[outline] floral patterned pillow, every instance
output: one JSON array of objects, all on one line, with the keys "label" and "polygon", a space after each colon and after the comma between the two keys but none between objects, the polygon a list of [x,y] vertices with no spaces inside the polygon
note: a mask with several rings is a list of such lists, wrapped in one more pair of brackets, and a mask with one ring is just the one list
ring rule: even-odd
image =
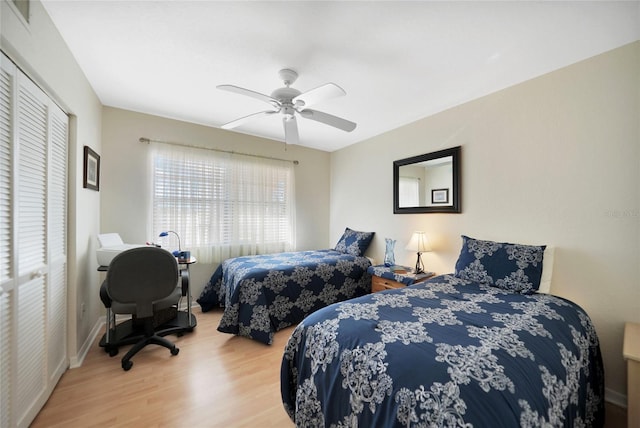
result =
[{"label": "floral patterned pillow", "polygon": [[346,254],[350,254],[356,256],[363,256],[373,238],[375,232],[362,232],[351,230],[348,226],[335,247],[335,250]]},{"label": "floral patterned pillow", "polygon": [[523,294],[533,293],[539,288],[542,272],[544,250],[546,246],[537,246],[495,242],[475,239],[462,235],[463,246],[455,267],[455,275],[460,278],[483,283],[499,288]]}]

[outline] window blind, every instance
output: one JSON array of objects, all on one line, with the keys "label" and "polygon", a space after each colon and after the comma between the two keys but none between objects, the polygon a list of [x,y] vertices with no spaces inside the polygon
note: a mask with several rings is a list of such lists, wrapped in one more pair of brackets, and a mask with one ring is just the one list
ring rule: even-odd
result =
[{"label": "window blind", "polygon": [[[295,205],[294,200],[294,168],[290,162],[217,152],[194,148],[159,144],[153,144],[152,149],[152,213],[153,235],[157,236],[161,231],[174,230],[180,236],[182,249],[187,249],[202,262],[218,263],[227,258],[242,255],[287,251],[294,248]],[[176,250],[179,245],[171,233],[164,245]]]}]

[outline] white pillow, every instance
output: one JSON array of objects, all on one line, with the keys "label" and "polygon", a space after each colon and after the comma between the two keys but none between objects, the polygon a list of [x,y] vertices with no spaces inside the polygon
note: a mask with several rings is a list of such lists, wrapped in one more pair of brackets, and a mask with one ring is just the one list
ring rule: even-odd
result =
[{"label": "white pillow", "polygon": [[549,293],[550,291],[553,270],[554,256],[554,247],[546,246],[543,256],[543,267],[539,289],[536,291],[539,293]]}]

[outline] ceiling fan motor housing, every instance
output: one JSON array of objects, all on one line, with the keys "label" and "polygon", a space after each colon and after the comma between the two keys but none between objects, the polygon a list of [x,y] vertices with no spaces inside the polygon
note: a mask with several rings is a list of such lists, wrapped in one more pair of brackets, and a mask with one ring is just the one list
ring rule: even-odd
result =
[{"label": "ceiling fan motor housing", "polygon": [[298,90],[290,87],[284,87],[277,89],[272,92],[271,97],[277,99],[283,104],[291,103],[292,99],[296,97],[302,93]]}]

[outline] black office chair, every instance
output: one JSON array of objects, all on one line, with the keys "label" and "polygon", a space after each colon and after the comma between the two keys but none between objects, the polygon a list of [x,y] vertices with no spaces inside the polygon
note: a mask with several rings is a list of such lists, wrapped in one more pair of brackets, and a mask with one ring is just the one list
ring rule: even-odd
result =
[{"label": "black office chair", "polygon": [[139,322],[143,323],[144,334],[140,338],[122,359],[122,368],[126,371],[132,367],[133,363],[130,359],[139,351],[148,344],[156,344],[168,348],[172,355],[177,355],[179,350],[171,341],[155,333],[154,314],[178,304],[181,297],[181,289],[178,285],[178,266],[175,257],[164,249],[153,247],[141,247],[130,249],[122,252],[113,259],[109,266],[103,288],[107,295],[109,302],[107,309],[107,335],[115,321],[115,314],[132,314]]}]

